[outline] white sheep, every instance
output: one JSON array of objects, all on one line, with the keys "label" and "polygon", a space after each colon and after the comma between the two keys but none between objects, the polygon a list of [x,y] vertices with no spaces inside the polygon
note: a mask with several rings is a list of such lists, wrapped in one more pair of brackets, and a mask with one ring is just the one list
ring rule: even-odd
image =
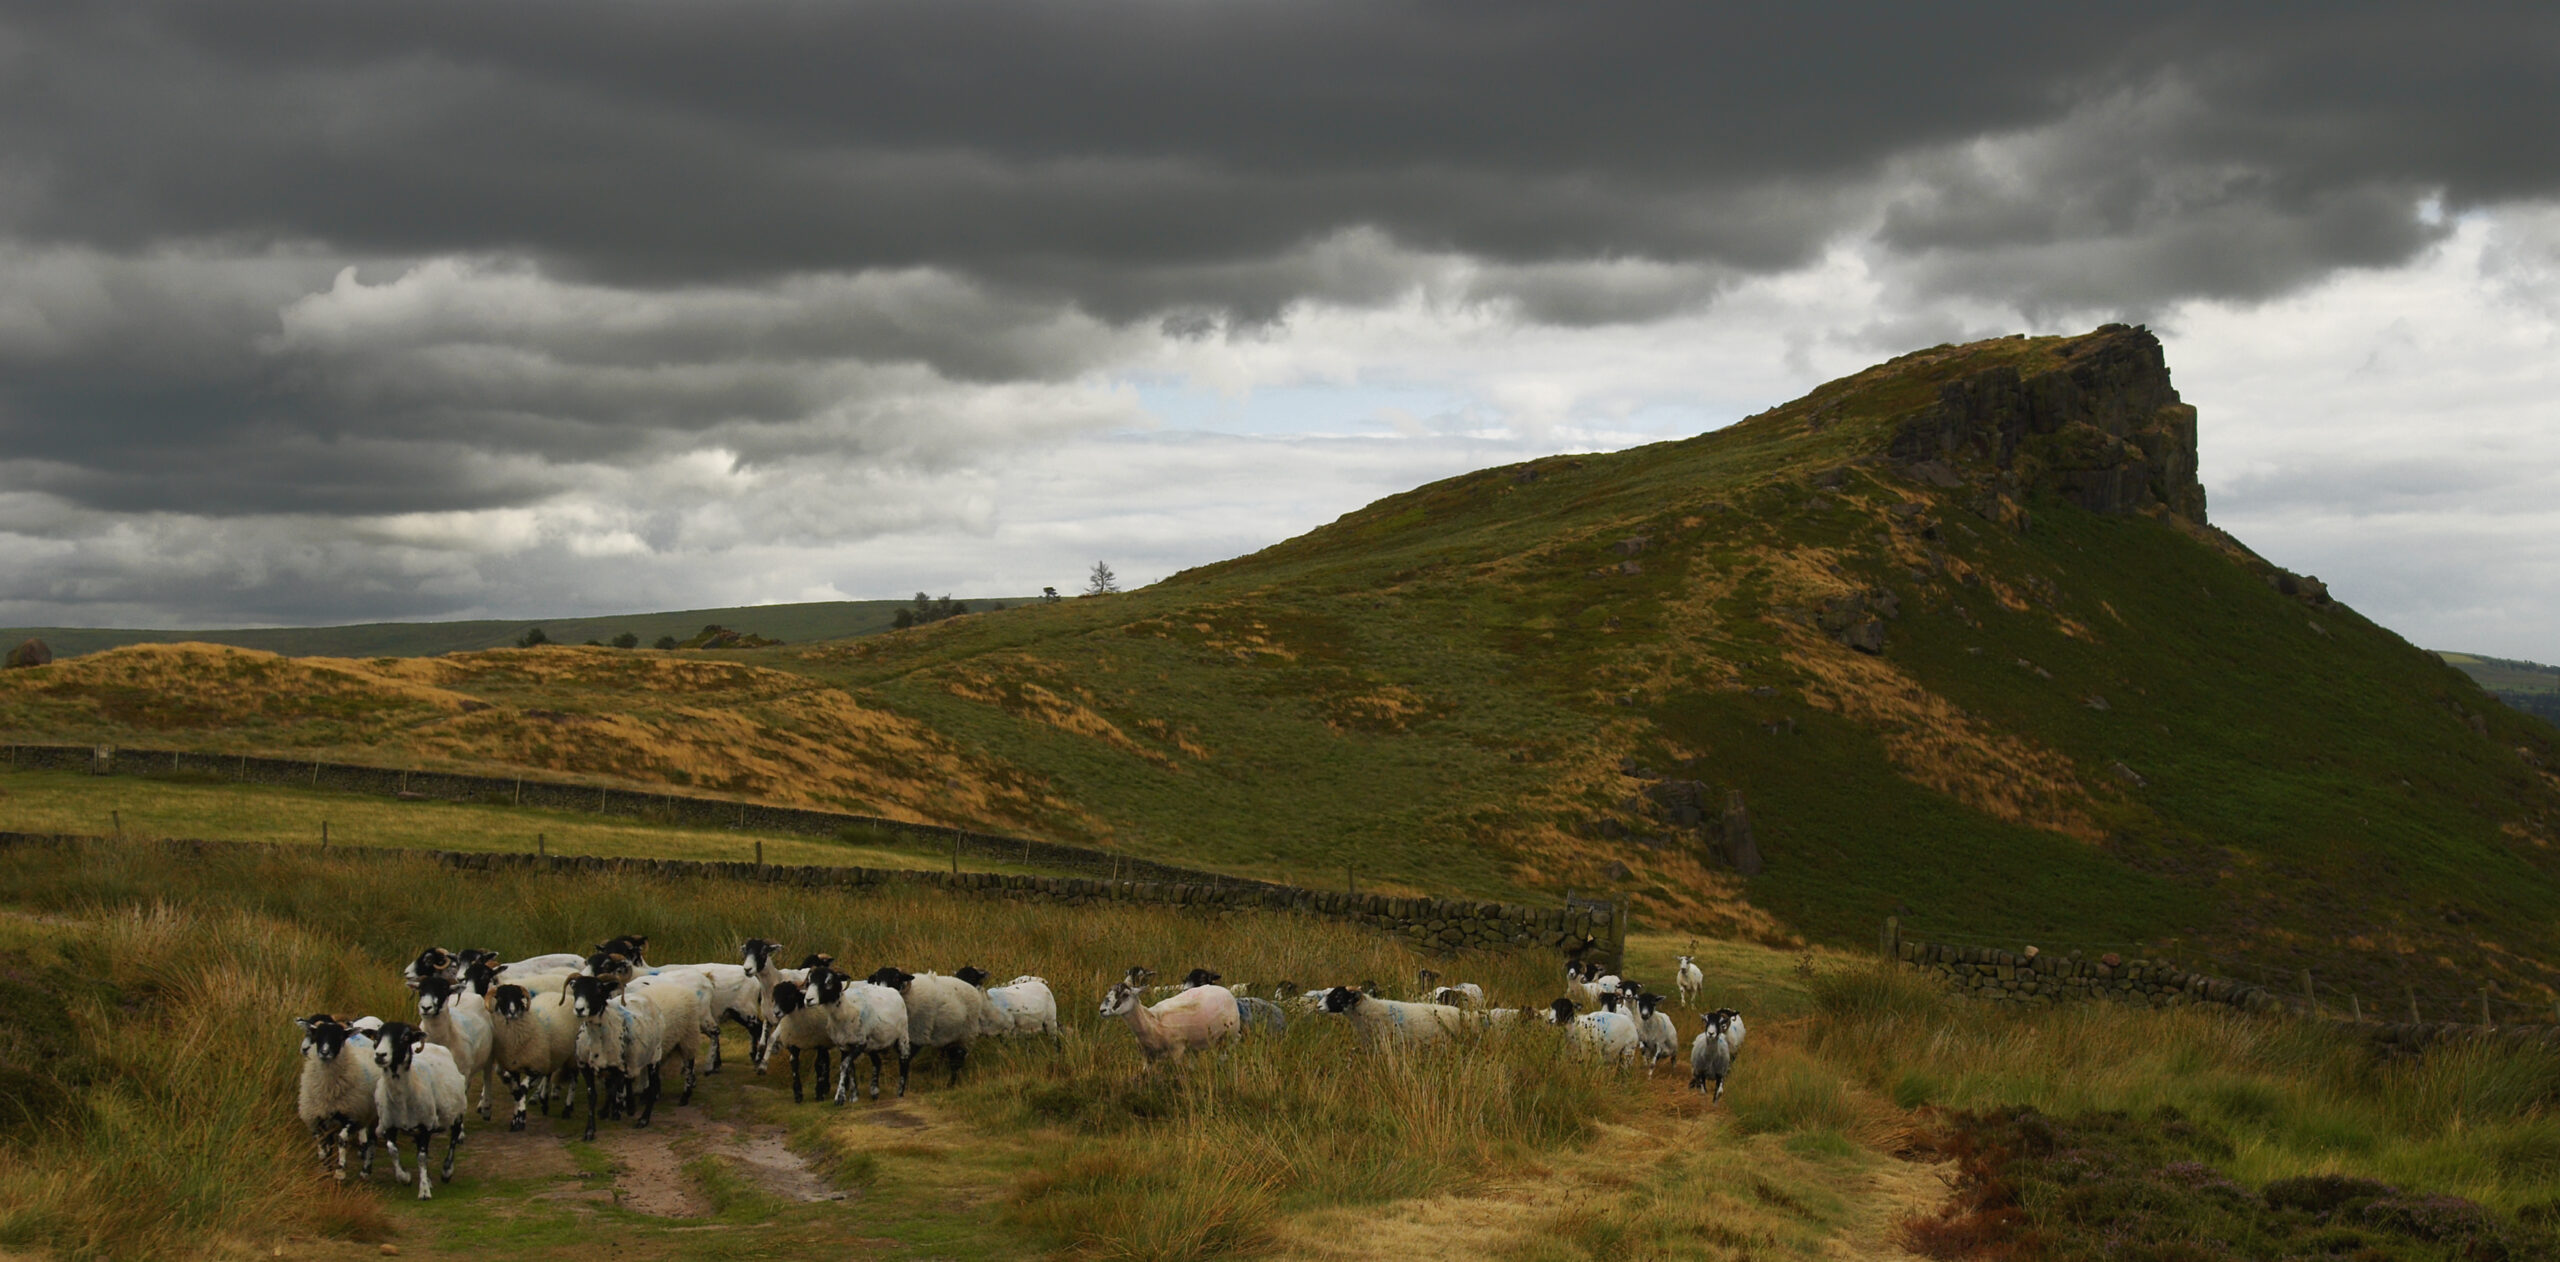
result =
[{"label": "white sheep", "polygon": [[1455,985],[1439,987],[1428,995],[1430,1002],[1440,1005],[1479,1010],[1485,1006],[1485,996],[1480,986],[1473,983],[1460,983]]},{"label": "white sheep", "polygon": [[953,975],[965,982],[982,988],[990,1007],[988,1027],[980,1033],[993,1037],[1048,1035],[1056,1047],[1064,1046],[1054,993],[1042,977],[1022,975],[1001,986],[986,986],[992,975],[969,964]]},{"label": "white sheep", "polygon": [[318,1158],[324,1166],[334,1165],[336,1179],[343,1184],[347,1178],[349,1145],[361,1147],[361,1177],[369,1177],[372,1164],[376,1121],[375,1085],[379,1077],[370,1036],[323,1013],[296,1019],[303,1034],[301,1053],[303,1061],[297,1093],[297,1113],[314,1136]]},{"label": "white sheep", "polygon": [[1730,1008],[1719,1008],[1706,1015],[1711,1022],[1721,1017],[1724,1034],[1724,1040],[1734,1052],[1738,1053],[1743,1043],[1745,1031],[1744,1022],[1738,1011]]},{"label": "white sheep", "polygon": [[1650,1078],[1660,1064],[1670,1061],[1679,1052],[1676,1024],[1670,1014],[1661,1010],[1663,996],[1648,991],[1638,995],[1639,1049]]},{"label": "white sheep", "polygon": [[1150,1065],[1169,1057],[1177,1061],[1188,1052],[1237,1038],[1243,1025],[1234,994],[1222,986],[1204,985],[1191,988],[1151,1006],[1144,1003],[1142,990],[1125,981],[1115,984],[1102,999],[1099,1011],[1103,1017],[1121,1017],[1127,1021],[1137,1044]]},{"label": "white sheep", "polygon": [[466,984],[441,974],[432,974],[419,980],[417,1006],[421,1025],[432,1041],[448,1049],[467,1084],[475,1078],[481,1081],[481,1093],[478,1108],[483,1120],[490,1119],[495,1075],[492,1058],[494,1025],[485,997],[471,991]]},{"label": "white sheep", "polygon": [[[789,981],[806,987],[810,968],[784,969],[777,965],[784,944],[759,938],[749,938],[741,946],[742,967],[755,981],[759,991],[757,1015],[765,1024],[765,1031],[751,1052],[758,1074],[763,1073],[769,1056],[772,1025],[777,1019],[773,1003],[774,990],[782,982]],[[811,959],[824,959],[831,963],[831,957],[812,956]]]},{"label": "white sheep", "polygon": [[649,1003],[659,1011],[664,1029],[664,1041],[658,1064],[652,1066],[652,1072],[666,1065],[681,1064],[684,1086],[677,1104],[688,1105],[697,1084],[698,1066],[707,1045],[715,1039],[718,1026],[713,1010],[713,984],[711,979],[689,969],[668,969],[632,979],[623,986],[626,1001]]},{"label": "white sheep", "polygon": [[[1703,992],[1704,976],[1693,955],[1681,955],[1677,957],[1676,984],[1680,1006],[1694,1010],[1698,996]],[[1695,946],[1694,940],[1690,946],[1694,952]]]},{"label": "white sheep", "polygon": [[[776,988],[777,1027],[767,1047],[782,1046],[791,1050],[794,1101],[801,1101],[798,1052],[811,1047],[818,1052],[816,1086],[826,1091],[829,1079],[827,1055],[840,1052],[842,1059],[834,1077],[833,1102],[842,1105],[854,1091],[855,1056],[868,1054],[874,1069],[871,1097],[880,1098],[884,1076],[883,1054],[895,1050],[903,1067],[913,1058],[904,995],[884,985],[856,981],[831,969],[812,969],[807,986],[785,981]],[[903,1071],[899,1094],[904,1095],[906,1083]]]},{"label": "white sheep", "polygon": [[932,973],[910,974],[893,967],[883,967],[865,980],[898,991],[907,1006],[909,1045],[901,1059],[902,1095],[912,1057],[928,1049],[941,1048],[949,1073],[948,1086],[956,1086],[964,1069],[971,1043],[992,1020],[992,1008],[985,994],[957,977]]},{"label": "white sheep", "polygon": [[[514,1100],[510,1131],[526,1129],[528,1096],[539,1083],[544,1114],[549,1117],[554,1089],[575,1070],[579,1022],[575,1013],[560,1001],[561,990],[538,991],[525,985],[511,982],[499,984],[489,995],[494,1024],[492,1061]],[[574,1095],[563,1106],[574,1111]]]},{"label": "white sheep", "polygon": [[684,1059],[690,1095],[692,1064],[685,1047],[699,1045],[699,995],[690,982],[680,979],[652,986],[654,979],[640,978],[626,984],[617,976],[581,975],[570,979],[568,998],[581,1023],[576,1050],[581,1082],[589,1101],[585,1138],[592,1140],[600,1112],[638,1107],[634,1127],[648,1127],[659,1095],[665,1064]]},{"label": "white sheep", "polygon": [[1380,999],[1360,990],[1337,986],[1326,994],[1323,1011],[1346,1016],[1372,1045],[1422,1043],[1436,1041],[1463,1029],[1468,1023],[1465,1012],[1452,1006]]},{"label": "white sheep", "polygon": [[1739,1018],[1729,1009],[1721,1009],[1707,1016],[1707,1026],[1692,1043],[1690,1051],[1692,1072],[1690,1089],[1706,1092],[1708,1080],[1715,1082],[1711,1102],[1720,1102],[1724,1083],[1729,1075],[1736,1048],[1731,1030]]},{"label": "white sheep", "polygon": [[431,1042],[426,1030],[402,1022],[384,1025],[372,1051],[378,1072],[375,1088],[376,1123],[389,1144],[396,1178],[405,1179],[398,1147],[401,1136],[412,1136],[416,1147],[418,1200],[433,1198],[428,1176],[429,1146],[433,1132],[443,1130],[449,1137],[441,1178],[449,1184],[463,1137],[467,1101],[465,1079],[445,1046]]},{"label": "white sheep", "polygon": [[1621,1066],[1632,1063],[1639,1052],[1640,1033],[1636,1021],[1615,1009],[1616,995],[1604,995],[1602,1010],[1578,1015],[1576,1005],[1568,998],[1560,998],[1551,1005],[1552,1023],[1565,1027],[1572,1040],[1608,1063]]},{"label": "white sheep", "polygon": [[705,1021],[710,1063],[706,1072],[718,1073],[722,1066],[719,1024],[725,1021],[740,1025],[750,1036],[751,1049],[762,1042],[764,1021],[765,995],[761,977],[741,965],[714,963],[661,966],[649,972],[648,976],[663,977],[680,973],[695,975],[703,980],[706,999]]},{"label": "white sheep", "polygon": [[841,1044],[836,1015],[824,997],[830,985],[840,974],[822,969],[810,971],[807,983],[783,979],[775,986],[772,999],[775,1018],[762,1045],[762,1057],[769,1058],[777,1048],[788,1054],[793,1102],[804,1103],[801,1074],[801,1055],[804,1050],[817,1052],[818,1087],[824,1091],[828,1074],[827,1056]]}]

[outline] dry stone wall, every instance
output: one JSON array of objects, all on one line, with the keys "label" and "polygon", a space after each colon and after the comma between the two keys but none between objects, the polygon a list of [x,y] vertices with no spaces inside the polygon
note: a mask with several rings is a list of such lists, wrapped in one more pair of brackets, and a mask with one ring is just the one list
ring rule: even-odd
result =
[{"label": "dry stone wall", "polygon": [[1955,946],[1899,939],[1894,946],[1901,962],[1943,979],[1950,988],[1966,996],[2001,1002],[2040,1004],[2100,999],[2157,1007],[2215,1004],[2252,1012],[2281,1011],[2286,1001],[2264,987],[2189,972],[2156,960],[2134,959],[2109,963],[2077,956],[2025,955],[1995,948]]},{"label": "dry stone wall", "polygon": [[[456,869],[552,876],[611,873],[674,880],[734,880],[808,888],[860,889],[900,884],[945,889],[959,894],[1079,906],[1113,903],[1149,903],[1203,916],[1251,912],[1294,913],[1367,926],[1403,936],[1430,951],[1558,949],[1586,938],[1611,940],[1615,910],[1578,905],[1568,908],[1369,895],[1281,886],[1085,879],[1080,877],[833,866],[793,866],[732,862],[339,846],[331,856],[361,861],[403,856],[422,857]],[[196,855],[283,849],[277,844],[202,840],[171,840],[155,844]],[[0,832],[0,847],[117,844],[96,837]]]}]

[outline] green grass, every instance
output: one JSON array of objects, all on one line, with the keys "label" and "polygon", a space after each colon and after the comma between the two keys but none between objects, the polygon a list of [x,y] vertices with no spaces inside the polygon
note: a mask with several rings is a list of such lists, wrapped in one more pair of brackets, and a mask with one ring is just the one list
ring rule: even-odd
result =
[{"label": "green grass", "polygon": [[[858,1253],[865,1256],[1194,1258],[1265,1252],[1401,1258],[1432,1250],[1501,1258],[1752,1257],[1884,1252],[1896,1221],[1928,1218],[1945,1193],[1933,1170],[1889,1158],[1935,1125],[1923,1110],[2037,1109],[2065,1117],[2178,1109],[2205,1139],[2217,1173],[2248,1186],[2320,1172],[2384,1179],[2415,1194],[2464,1196],[2513,1229],[2560,1174],[2560,1059],[2543,1052],[2456,1048],[2394,1065],[2320,1026],[2205,1012],[1972,1006],[1834,955],[1644,934],[1631,941],[1630,970],[1665,979],[1671,953],[1700,955],[1713,1001],[1745,1007],[1753,1029],[1722,1108],[1711,1109],[1675,1078],[1622,1077],[1564,1057],[1541,1026],[1424,1055],[1385,1058],[1360,1049],[1341,1022],[1302,1016],[1289,1034],[1173,1071],[1144,1069],[1124,1028],[1092,1016],[1092,997],[1132,961],[1217,967],[1235,980],[1405,978],[1423,961],[1395,937],[1277,914],[1205,919],[1140,908],[1063,909],[908,890],[806,892],[723,882],[501,877],[394,859],[355,864],[307,850],[189,855],[153,845],[0,851],[0,1062],[75,1085],[0,1145],[0,1246],[103,1258],[221,1251],[319,1256],[385,1238],[442,1255],[645,1259]],[[668,1221],[588,1198],[628,1173],[613,1146],[635,1134],[609,1124],[597,1145],[575,1143],[576,1120],[537,1121],[536,1133],[566,1138],[562,1173],[497,1177],[486,1127],[431,1204],[383,1181],[344,1189],[312,1175],[307,1142],[291,1119],[295,1014],[406,1011],[396,967],[422,943],[483,944],[517,954],[637,929],[668,959],[722,958],[750,934],[868,965],[1035,971],[1050,979],[1070,1028],[1066,1045],[982,1045],[970,1079],[955,1089],[925,1060],[905,1101],[792,1107],[778,1080],[734,1071],[708,1080],[697,1110],[666,1110],[679,1176],[707,1213]],[[781,1125],[844,1202],[784,1201],[707,1140],[710,1126]],[[1555,989],[1549,958],[1474,956],[1453,965],[1504,1003],[1536,1003]]]},{"label": "green grass", "polygon": [[2560,669],[2539,663],[2439,650],[2437,656],[2461,670],[2487,691],[2529,694],[2560,694]]},{"label": "green grass", "polygon": [[[374,795],[144,776],[97,777],[68,772],[19,771],[0,773],[0,831],[97,836],[123,835],[135,839],[203,839],[319,846],[324,821],[332,845],[488,852],[533,852],[538,846],[554,854],[727,861],[763,860],[773,864],[928,869],[947,867],[948,853],[887,830],[852,829],[838,840],[656,824],[561,811],[442,801],[406,801]],[[972,857],[964,865],[971,871],[1043,873],[1049,869]]]},{"label": "green grass", "polygon": [[[1956,378],[2005,366],[2035,372],[2058,365],[2069,340],[2023,338],[1905,357],[1729,428],[1680,442],[1467,474],[1387,498],[1298,538],[1122,595],[1036,604],[853,641],[756,650],[642,671],[631,654],[493,654],[439,664],[433,688],[393,672],[286,698],[288,674],[86,659],[0,676],[0,721],[32,738],[270,750],[400,765],[500,768],[896,812],[1294,883],[1414,892],[1543,901],[1569,890],[1635,900],[1645,923],[1778,943],[1862,944],[1893,914],[1913,937],[2153,955],[2266,983],[2311,966],[2325,984],[2380,1000],[2413,986],[2439,1012],[2491,982],[2510,1003],[2547,1007],[2560,982],[2560,733],[2497,704],[2465,674],[2352,611],[2281,594],[2264,564],[2190,522],[2098,515],[2038,498],[2023,532],[1974,514],[1974,487],[1945,492],[1901,477],[1876,456],[1899,420]],[[1643,794],[1661,778],[1697,782],[1713,817],[1732,793],[1747,803],[1767,871],[1747,880],[1720,864],[1712,836],[1671,822]],[[1815,625],[1825,601],[1881,588],[1896,596],[1881,657],[1853,653]]]}]

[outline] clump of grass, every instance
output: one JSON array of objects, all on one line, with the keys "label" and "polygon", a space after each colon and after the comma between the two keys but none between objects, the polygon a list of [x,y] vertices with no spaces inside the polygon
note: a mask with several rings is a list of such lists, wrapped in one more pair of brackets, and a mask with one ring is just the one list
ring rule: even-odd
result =
[{"label": "clump of grass", "polygon": [[[1214,919],[1137,906],[1055,907],[894,886],[854,892],[624,876],[557,877],[474,873],[396,856],[352,860],[299,850],[189,854],[152,844],[0,850],[0,890],[63,921],[0,920],[0,929],[101,983],[97,993],[52,992],[105,1085],[76,1093],[73,1109],[0,1155],[0,1241],[90,1256],[150,1256],[225,1237],[263,1239],[288,1231],[371,1241],[390,1233],[381,1191],[319,1179],[293,1113],[295,1015],[408,1012],[397,969],[423,944],[483,946],[513,955],[582,945],[619,932],[648,932],[653,958],[727,960],[750,935],[829,954],[859,973],[882,964],[950,972],[964,963],[1048,977],[1069,1023],[1068,1048],[985,1046],[960,1090],[943,1090],[936,1066],[919,1064],[916,1087],[967,1121],[1050,1130],[1005,1211],[1018,1230],[1089,1256],[1198,1257],[1253,1247],[1284,1208],[1415,1195],[1529,1151],[1572,1142],[1622,1104],[1586,1064],[1561,1060],[1545,1028],[1488,1038],[1467,1053],[1383,1058],[1356,1051],[1342,1022],[1308,1017],[1287,1041],[1250,1043],[1177,1072],[1145,1073],[1124,1029],[1097,1025],[1090,1000],[1135,961],[1170,972],[1207,965],[1238,981],[1404,979],[1427,960],[1401,938],[1328,921],[1260,914]],[[844,1143],[814,1114],[794,1138],[839,1186],[873,1184],[902,1158]],[[1543,1000],[1553,972],[1543,959],[1472,957],[1467,973],[1514,1004]],[[714,1201],[752,1214],[751,1189],[727,1197],[719,1168],[694,1171]],[[473,1177],[467,1148],[456,1178]]]}]

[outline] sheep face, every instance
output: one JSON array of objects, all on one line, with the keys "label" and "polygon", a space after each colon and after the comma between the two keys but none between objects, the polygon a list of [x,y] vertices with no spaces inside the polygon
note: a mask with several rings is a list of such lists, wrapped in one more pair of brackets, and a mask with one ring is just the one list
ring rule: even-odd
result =
[{"label": "sheep face", "polygon": [[1282,980],[1273,986],[1273,997],[1278,1000],[1286,1000],[1296,997],[1302,993],[1298,983],[1292,980]]},{"label": "sheep face", "polygon": [[425,1031],[413,1025],[395,1023],[384,1026],[376,1038],[374,1056],[377,1066],[384,1075],[395,1078],[405,1075],[411,1066],[415,1053],[429,1041]]},{"label": "sheep face", "polygon": [[645,962],[645,949],[648,939],[646,935],[623,935],[598,944],[595,949],[598,954],[623,956],[635,962]]},{"label": "sheep face", "polygon": [[883,986],[904,992],[915,976],[892,966],[884,966],[865,979],[872,984]]},{"label": "sheep face", "polygon": [[992,975],[972,964],[964,966],[953,975],[963,982],[974,987],[982,987]]},{"label": "sheep face", "polygon": [[1578,1012],[1578,1007],[1571,999],[1557,998],[1550,1006],[1548,1019],[1554,1024],[1561,1026],[1570,1024],[1575,1018]]},{"label": "sheep face", "polygon": [[569,978],[568,991],[575,1013],[582,1018],[598,1017],[605,1013],[611,1000],[620,990],[620,980],[610,976],[590,975]]},{"label": "sheep face", "polygon": [[1640,1014],[1648,1018],[1655,1014],[1664,997],[1655,993],[1639,992],[1636,1003]]},{"label": "sheep face", "polygon": [[493,957],[475,961],[465,967],[462,972],[463,981],[474,992],[487,995],[495,982],[503,965]]},{"label": "sheep face", "polygon": [[453,953],[441,947],[431,946],[422,951],[404,972],[407,979],[413,987],[419,979],[444,972],[456,963]]},{"label": "sheep face", "polygon": [[491,1007],[501,1017],[516,1019],[525,1016],[530,1009],[531,993],[521,985],[508,984],[495,987],[490,993]]},{"label": "sheep face", "polygon": [[439,974],[419,979],[417,1006],[421,1018],[432,1018],[442,1013],[453,1000],[466,987],[453,979]]},{"label": "sheep face", "polygon": [[1099,1008],[1100,1015],[1107,1018],[1125,1016],[1140,1005],[1140,990],[1126,981],[1113,985],[1103,998]]},{"label": "sheep face", "polygon": [[338,1022],[327,1014],[323,1013],[297,1019],[295,1023],[303,1032],[302,1053],[324,1062],[331,1061],[341,1052],[351,1032],[349,1027]]},{"label": "sheep face", "polygon": [[1344,1014],[1355,1008],[1367,995],[1365,991],[1343,986],[1337,986],[1326,992],[1321,1008],[1327,1013]]},{"label": "sheep face", "polygon": [[772,1003],[778,1017],[786,1017],[806,1005],[808,1001],[802,986],[796,982],[785,981],[776,985],[772,994]]},{"label": "sheep face", "polygon": [[500,953],[493,950],[474,948],[466,948],[455,954],[456,961],[465,972],[482,963],[495,966],[499,961]]},{"label": "sheep face", "polygon": [[841,999],[852,981],[849,975],[826,969],[816,969],[810,973],[810,983],[815,992],[814,1001],[822,1005],[833,1005]]},{"label": "sheep face", "polygon": [[760,973],[780,955],[783,944],[759,938],[750,938],[743,943],[741,949],[742,964],[750,973]]}]

